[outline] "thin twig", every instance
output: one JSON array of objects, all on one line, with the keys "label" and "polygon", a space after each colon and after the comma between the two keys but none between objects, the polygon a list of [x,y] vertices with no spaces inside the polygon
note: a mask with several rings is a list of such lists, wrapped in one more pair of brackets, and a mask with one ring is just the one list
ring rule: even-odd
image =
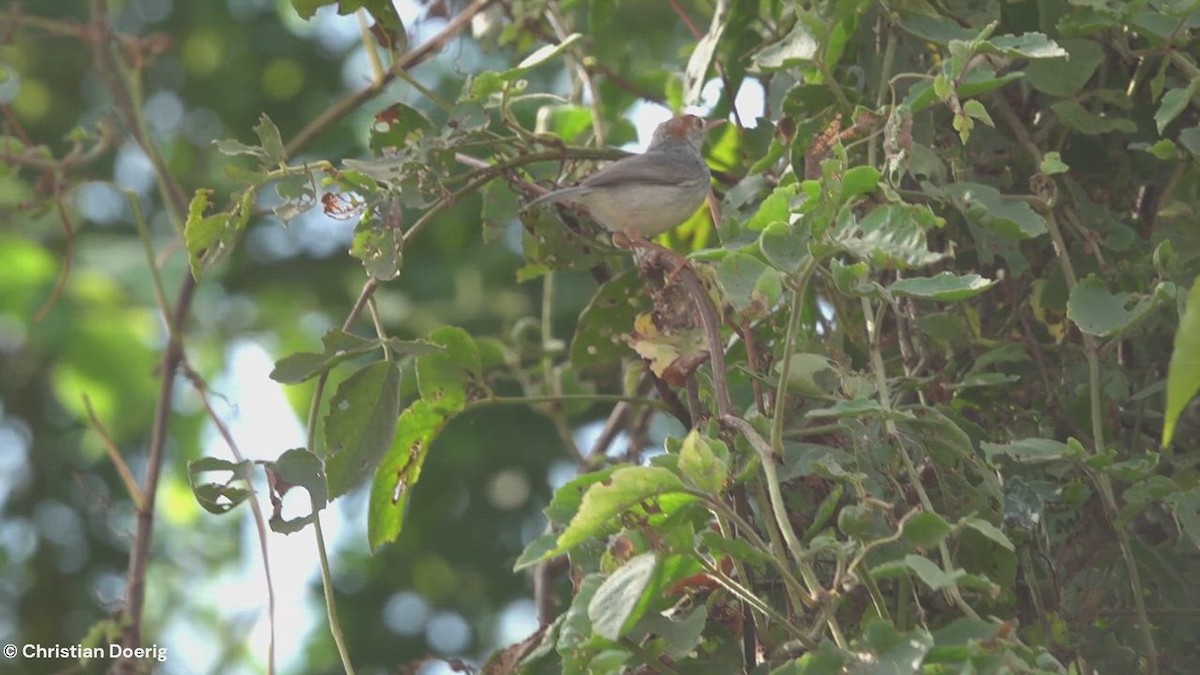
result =
[{"label": "thin twig", "polygon": [[723,418],[734,413],[728,382],[728,374],[725,361],[724,344],[720,336],[721,320],[709,296],[694,270],[689,265],[683,265],[677,270],[678,277],[691,298],[699,314],[702,326],[708,342],[718,416]]},{"label": "thin twig", "polygon": [[285,147],[285,157],[293,157],[305,148],[318,137],[367,102],[382,93],[384,89],[401,71],[410,69],[430,58],[468,25],[474,16],[492,4],[496,0],[476,0],[448,22],[438,34],[392,63],[383,75],[361,89],[346,95],[331,106],[299,132]]},{"label": "thin twig", "polygon": [[[121,642],[126,647],[140,647],[145,593],[145,580],[153,532],[155,499],[162,466],[174,393],[174,378],[183,357],[182,336],[196,286],[191,273],[185,273],[179,291],[176,305],[168,323],[168,341],[161,358],[159,373],[161,378],[148,451],[145,478],[142,488],[142,503],[136,514],[136,527],[128,566],[125,612],[129,621]],[[107,22],[107,4],[105,0],[89,0],[94,61],[127,127],[150,161],[171,214],[181,223],[186,216],[186,200],[183,189],[174,176],[154,141],[147,132],[140,106],[134,101],[112,49],[113,36]],[[130,673],[136,670],[136,663],[131,659],[121,659],[115,668],[116,672]]]},{"label": "thin twig", "polygon": [[[267,590],[269,630],[268,659],[268,673],[273,675],[275,668],[275,635],[276,631],[275,612],[275,596],[268,552],[267,525],[252,481],[248,476],[244,481],[253,498],[249,500],[258,535]],[[236,462],[241,463],[247,461],[239,449],[230,430],[216,412],[207,393],[207,384],[185,360],[180,366],[200,398],[207,413],[230,450]]]},{"label": "thin twig", "polygon": [[65,234],[65,249],[63,257],[63,265],[50,295],[33,317],[33,323],[40,323],[55,305],[62,292],[70,273],[74,256],[74,229],[69,216],[64,206],[61,190],[61,181],[59,176],[55,176],[53,189],[56,209]]},{"label": "thin twig", "polygon": [[[1088,471],[1089,476],[1097,487],[1106,516],[1115,534],[1126,570],[1145,650],[1147,671],[1152,675],[1160,672],[1158,651],[1147,609],[1139,572],[1128,534],[1118,520],[1119,512],[1110,476],[1102,472]],[[1093,453],[1100,455],[1105,451],[1104,426],[1104,414],[1101,390],[1102,385],[1099,358],[1099,346],[1095,338],[1086,332],[1080,331],[1089,372],[1090,413],[1091,413]],[[1032,159],[1034,166],[1040,168],[1043,158],[1040,148],[1033,140],[1025,125],[1002,97],[993,97],[994,107]],[[1069,291],[1073,290],[1078,279],[1052,205],[1043,214]]]},{"label": "thin twig", "polygon": [[133,503],[136,510],[141,510],[143,497],[131,472],[121,455],[113,439],[103,424],[96,415],[89,396],[85,393],[82,398],[90,420],[95,431],[101,436],[107,455],[113,464]]}]

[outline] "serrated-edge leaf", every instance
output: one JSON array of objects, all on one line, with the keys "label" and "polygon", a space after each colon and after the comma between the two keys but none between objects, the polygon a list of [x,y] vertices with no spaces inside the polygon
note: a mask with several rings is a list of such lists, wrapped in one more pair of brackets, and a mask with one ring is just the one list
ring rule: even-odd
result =
[{"label": "serrated-edge leaf", "polygon": [[271,164],[282,164],[285,159],[285,151],[280,132],[273,122],[266,113],[262,113],[254,130],[259,139],[266,158]]}]

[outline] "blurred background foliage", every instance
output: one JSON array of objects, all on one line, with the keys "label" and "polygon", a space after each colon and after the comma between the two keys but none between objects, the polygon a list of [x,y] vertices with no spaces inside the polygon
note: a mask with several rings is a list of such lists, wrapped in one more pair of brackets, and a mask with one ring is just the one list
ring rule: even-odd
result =
[{"label": "blurred background foliage", "polygon": [[[132,508],[84,408],[85,395],[140,482],[157,391],[158,356],[166,339],[154,305],[152,281],[127,197],[138,201],[159,255],[168,296],[173,299],[188,262],[145,155],[123,129],[95,160],[68,173],[57,196],[38,172],[4,161],[0,174],[0,499],[4,505],[0,531],[0,634],[5,642],[78,645],[92,625],[120,608],[133,523]],[[414,499],[403,539],[374,557],[367,553],[363,505],[348,505],[334,557],[343,620],[355,659],[367,673],[435,653],[425,638],[428,620],[441,618],[447,654],[482,654],[523,635],[500,631],[501,613],[510,608],[529,630],[529,581],[509,568],[549,497],[548,470],[563,454],[549,422],[525,408],[468,414],[445,433]],[[252,128],[265,111],[288,140],[342,96],[368,85],[371,75],[358,20],[325,7],[306,23],[286,0],[211,2],[136,0],[109,3],[110,27],[120,35],[152,41],[140,77],[146,120],[173,173],[186,189],[216,188],[218,203],[236,187],[212,141],[222,138],[253,140]],[[303,439],[293,418],[246,419],[244,396],[256,396],[269,368],[244,377],[233,368],[238,353],[276,357],[313,348],[359,294],[362,264],[346,255],[354,224],[309,211],[285,227],[264,205],[227,263],[198,289],[185,340],[190,362],[211,384],[216,405],[258,440],[241,448],[251,458],[271,459]],[[194,392],[180,382],[171,424],[152,554],[146,640],[173,650],[161,672],[253,672],[263,667],[265,643],[244,638],[266,610],[250,512],[217,519],[201,511],[191,495],[185,463],[206,454],[226,456]],[[0,11],[4,142],[22,138],[58,157],[70,151],[72,134],[102,135],[97,125],[118,126],[87,40],[88,7],[78,0],[7,3]],[[379,311],[395,335],[414,338],[445,322],[485,334],[502,333],[537,307],[539,283],[514,284],[520,251],[481,243],[478,200],[459,204],[408,250],[404,285],[377,293]],[[311,531],[304,531],[303,559],[273,559],[275,567],[299,566],[304,575],[276,588],[278,595],[299,597],[306,617],[279,618],[297,652],[279,656],[290,672],[334,672],[340,668],[326,627]],[[474,41],[470,25],[412,73],[426,86],[454,99],[468,74],[513,63],[517,48]],[[300,157],[364,157],[374,113],[399,100],[434,113],[430,100],[400,79],[317,138]],[[601,42],[624,62],[662,63],[685,47],[684,34],[661,8],[644,41]],[[467,2],[398,3],[415,47],[437,33]],[[563,334],[589,297],[586,278],[558,293]],[[287,395],[297,414],[305,414],[312,387],[268,387],[267,396]],[[520,500],[491,499],[495,481],[506,478],[519,486]],[[24,662],[16,672],[53,672],[71,663]],[[659,91],[669,69],[637,68]],[[74,230],[69,244],[58,210],[59,196]],[[239,598],[230,578],[245,578],[250,587]],[[537,86],[551,89],[557,73],[546,71]],[[67,279],[60,295],[51,300],[60,273]]]},{"label": "blurred background foliage", "polygon": [[[643,142],[656,121],[700,98],[704,114],[742,121],[710,136],[706,150],[724,197],[724,219],[715,229],[699,217],[671,237],[681,247],[748,246],[757,257],[765,223],[805,226],[874,205],[876,185],[910,207],[896,223],[921,222],[919,245],[895,245],[896,259],[956,251],[945,267],[1002,281],[986,295],[961,288],[909,293],[908,319],[882,325],[887,337],[868,341],[860,300],[898,289],[895,259],[874,255],[866,234],[829,258],[802,319],[816,367],[789,412],[788,481],[797,526],[838,515],[821,534],[877,544],[897,526],[876,507],[914,508],[914,484],[884,459],[890,439],[878,419],[840,410],[832,432],[811,434],[809,415],[827,404],[822,382],[866,392],[873,353],[885,348],[899,394],[938,423],[908,422],[914,449],[932,447],[922,480],[943,469],[938,503],[952,523],[978,509],[1017,542],[1018,551],[999,555],[977,536],[955,550],[956,561],[1004,586],[994,597],[975,597],[980,614],[1021,618],[1022,638],[1082,671],[1131,672],[1147,664],[1117,546],[1093,486],[1116,479],[1140,562],[1167,671],[1195,663],[1195,414],[1180,421],[1177,455],[1154,455],[1174,319],[1200,262],[1196,208],[1195,3],[959,0],[937,3],[476,0],[395,3],[405,31],[390,35],[398,53],[421,49],[467,11],[475,15],[401,76],[375,86],[374,43],[357,14],[305,1],[40,0],[0,8],[0,103],[4,165],[0,170],[0,638],[13,643],[78,644],[122,608],[135,514],[103,435],[140,479],[146,467],[166,336],[145,243],[174,303],[189,265],[175,196],[134,136],[153,141],[185,199],[210,189],[213,212],[235,213],[256,163],[218,152],[217,139],[264,145],[264,113],[286,144],[305,139],[288,166],[371,158],[399,102],[437,122],[432,133],[470,139],[471,105],[509,93],[500,81],[525,80],[525,93],[569,94],[572,105],[544,106],[537,98],[487,113],[511,115],[494,156],[593,142],[597,120],[609,146]],[[336,598],[349,653],[361,672],[391,672],[430,655],[482,659],[535,629],[530,580],[511,565],[545,525],[540,511],[575,469],[553,420],[527,406],[464,411],[440,434],[411,496],[401,537],[372,556],[366,544],[367,495],[354,491],[326,511]],[[364,286],[363,264],[349,255],[356,225],[310,190],[324,168],[283,189],[259,189],[244,228],[198,285],[183,334],[188,362],[249,458],[269,460],[302,445],[313,382],[279,389],[268,377],[271,363],[288,354],[318,351],[321,337],[340,325]],[[508,182],[456,198],[405,247],[401,283],[381,284],[373,297],[379,322],[390,336],[415,340],[446,324],[504,343],[534,376],[551,337],[567,342],[597,285],[584,268],[591,251],[543,249],[522,236]],[[188,482],[187,461],[228,454],[194,386],[176,379],[150,562],[143,641],[171,650],[160,672],[259,672],[265,668],[264,592],[255,529],[247,508],[218,519],[199,509]],[[311,528],[286,537],[271,532],[282,671],[339,672],[342,667],[326,624]],[[118,119],[91,15],[107,16],[146,129]],[[1070,223],[1068,250],[1035,231],[1062,167],[1071,167],[1062,189],[1082,217]],[[967,444],[1004,482],[1003,504],[939,463]],[[1113,338],[1102,353],[1105,419],[1097,420],[1079,326]],[[848,468],[873,472],[868,496],[855,473],[821,474],[802,458],[812,440],[838,447]],[[610,406],[573,402],[568,434],[586,447]],[[1037,30],[1068,48],[1077,69],[1036,63],[1046,40],[987,42]],[[504,73],[540,47],[582,32],[579,47],[519,75]],[[748,409],[753,379],[771,386],[775,371],[750,367],[731,369],[738,406]],[[688,74],[699,35],[721,28],[712,49],[723,70]],[[756,323],[778,364],[786,300]],[[591,367],[576,390],[620,391],[620,373]],[[1096,424],[1115,447],[1090,448],[1089,463],[1059,440],[1088,437]],[[1074,297],[1060,257],[1105,280]],[[423,193],[403,192],[400,223],[421,222]],[[900,322],[923,337],[921,363],[901,352]],[[544,184],[562,177],[558,161],[523,167]],[[842,611],[866,622],[868,601],[848,592]],[[555,271],[553,294],[542,287],[554,252],[577,263]],[[16,672],[60,671],[73,664],[20,660]],[[651,447],[682,430],[665,422],[649,429]],[[775,268],[809,241],[793,249],[761,248]],[[804,178],[825,179],[807,201],[796,196]],[[905,577],[888,588],[905,603],[915,583]],[[930,602],[931,629],[954,613]],[[897,72],[901,99],[877,80]],[[407,404],[417,393],[408,369],[401,386]],[[327,395],[351,373],[340,367],[331,373]],[[935,71],[951,74],[936,84],[909,85]],[[830,141],[840,123],[852,150]],[[1035,139],[1019,137],[1022,123],[1039,129]],[[342,10],[383,4],[342,0]],[[887,166],[906,142],[912,156]],[[879,115],[851,118],[856,103]]]}]

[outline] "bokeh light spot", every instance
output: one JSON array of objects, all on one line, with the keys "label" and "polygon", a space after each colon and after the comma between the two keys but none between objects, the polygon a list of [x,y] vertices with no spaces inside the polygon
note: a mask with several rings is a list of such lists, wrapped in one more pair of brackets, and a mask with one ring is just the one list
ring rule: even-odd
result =
[{"label": "bokeh light spot", "polygon": [[212,74],[220,65],[223,59],[223,42],[220,36],[214,33],[206,31],[199,31],[189,36],[184,40],[181,51],[183,62],[188,72],[195,75],[204,76]]},{"label": "bokeh light spot", "polygon": [[12,103],[13,110],[23,119],[34,121],[39,120],[48,113],[51,103],[51,96],[46,86],[38,80],[30,78],[23,81]]},{"label": "bokeh light spot", "polygon": [[410,637],[420,634],[424,629],[429,616],[429,605],[422,596],[409,591],[403,591],[395,594],[388,600],[383,609],[384,622],[390,630],[400,635]]},{"label": "bokeh light spot", "polygon": [[303,69],[295,61],[288,59],[277,59],[269,63],[263,72],[263,89],[267,96],[279,101],[289,100],[298,94],[304,86],[305,76]]}]

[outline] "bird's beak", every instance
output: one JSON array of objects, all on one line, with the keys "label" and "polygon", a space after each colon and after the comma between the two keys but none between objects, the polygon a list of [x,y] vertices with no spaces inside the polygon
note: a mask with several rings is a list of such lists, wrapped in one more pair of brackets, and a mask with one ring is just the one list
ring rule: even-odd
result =
[{"label": "bird's beak", "polygon": [[705,122],[704,130],[706,133],[710,131],[715,128],[727,123],[728,120],[724,119],[718,119],[714,120],[709,120]]}]

